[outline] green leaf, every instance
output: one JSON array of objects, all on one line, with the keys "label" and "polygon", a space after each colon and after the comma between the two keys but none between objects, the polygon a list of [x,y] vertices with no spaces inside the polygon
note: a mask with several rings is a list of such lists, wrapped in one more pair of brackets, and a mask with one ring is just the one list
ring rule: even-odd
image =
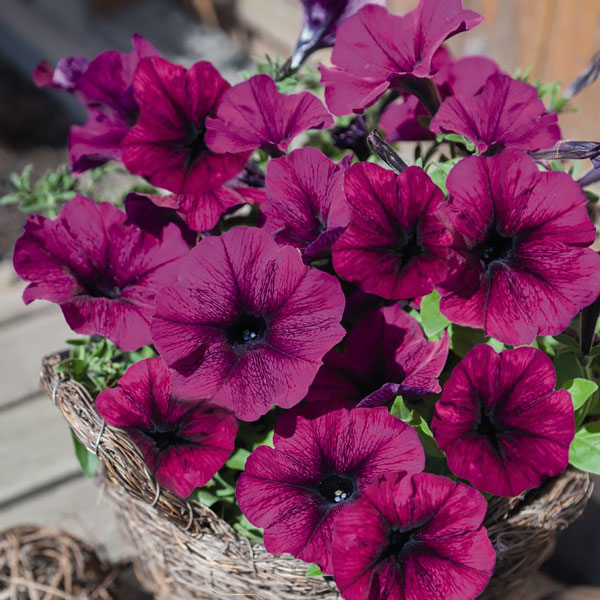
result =
[{"label": "green leaf", "polygon": [[191,498],[196,500],[209,508],[221,500],[215,495],[204,488],[198,488],[191,494]]},{"label": "green leaf", "polygon": [[313,563],[313,564],[308,565],[310,566],[308,567],[305,575],[308,577],[313,577],[322,576],[324,575],[322,571],[318,565]]},{"label": "green leaf", "polygon": [[558,352],[556,356],[552,358],[552,361],[556,371],[557,377],[557,384],[560,388],[567,382],[579,378],[585,378],[582,366],[576,354],[570,350],[566,350],[564,351]]},{"label": "green leaf", "polygon": [[71,429],[71,434],[73,442],[75,454],[84,475],[90,478],[95,475],[99,462],[98,457],[87,449],[76,436],[75,434]]},{"label": "green leaf", "polygon": [[263,530],[252,525],[241,512],[237,519],[233,524],[233,528],[240,533],[248,538],[252,540],[259,541],[263,542]]},{"label": "green leaf", "polygon": [[574,439],[570,446],[569,457],[570,464],[581,470],[600,475],[600,422],[594,422],[585,424],[576,434]]},{"label": "green leaf", "polygon": [[243,471],[245,467],[246,461],[251,452],[243,448],[237,448],[231,456],[226,463],[226,466],[231,469],[238,471]]},{"label": "green leaf", "polygon": [[434,291],[422,299],[420,308],[421,320],[424,331],[427,337],[431,338],[444,330],[451,322],[439,311],[440,299],[440,295],[435,289]]},{"label": "green leaf", "polygon": [[585,403],[598,389],[598,385],[594,382],[587,379],[580,378],[576,378],[563,383],[560,387],[567,390],[570,394],[573,401],[574,410],[578,409],[585,404]]}]

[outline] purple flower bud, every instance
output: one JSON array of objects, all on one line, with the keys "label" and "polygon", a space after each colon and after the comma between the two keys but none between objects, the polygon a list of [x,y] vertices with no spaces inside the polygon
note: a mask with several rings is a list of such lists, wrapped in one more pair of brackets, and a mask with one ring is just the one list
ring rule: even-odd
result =
[{"label": "purple flower bud", "polygon": [[582,311],[581,316],[581,348],[584,355],[589,355],[593,346],[594,342],[596,324],[600,315],[600,296],[593,303]]},{"label": "purple flower bud", "polygon": [[331,133],[334,145],[338,148],[344,150],[351,150],[355,153],[359,160],[367,160],[372,153],[367,142],[367,127],[365,119],[361,114],[353,119],[347,126],[337,126],[331,129]]},{"label": "purple flower bud", "polygon": [[552,148],[545,150],[540,150],[533,152],[529,152],[530,156],[536,160],[568,160],[597,159],[600,155],[600,142],[584,141],[564,141],[559,143]]},{"label": "purple flower bud", "polygon": [[301,0],[304,8],[304,24],[294,52],[289,62],[289,68],[292,73],[299,68],[310,54],[319,49],[333,46],[335,42],[335,33],[340,24],[367,4],[376,4],[385,7],[385,0]]},{"label": "purple flower bud", "polygon": [[594,82],[600,76],[600,50],[592,58],[584,70],[571,84],[565,91],[562,96],[563,98],[568,100],[572,98]]}]

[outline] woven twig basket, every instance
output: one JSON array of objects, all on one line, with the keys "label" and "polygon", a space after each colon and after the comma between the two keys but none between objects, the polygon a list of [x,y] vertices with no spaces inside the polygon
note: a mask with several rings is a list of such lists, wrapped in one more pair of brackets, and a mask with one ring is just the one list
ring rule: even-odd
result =
[{"label": "woven twig basket", "polygon": [[[43,360],[42,385],[82,443],[98,455],[103,466],[99,476],[100,484],[121,518],[123,526],[138,552],[136,571],[144,584],[162,600],[187,599],[204,600],[240,597],[270,600],[340,600],[332,578],[305,576],[307,564],[289,557],[270,555],[261,544],[253,542],[240,535],[208,508],[195,501],[189,502],[158,486],[145,466],[140,453],[124,433],[107,426],[95,410],[92,399],[81,385],[55,372],[62,355],[53,355]],[[556,535],[580,516],[592,492],[592,484],[587,474],[572,469],[520,498],[491,500],[485,523],[497,553],[496,572],[481,600],[520,600],[526,592],[530,578],[554,550]]]}]

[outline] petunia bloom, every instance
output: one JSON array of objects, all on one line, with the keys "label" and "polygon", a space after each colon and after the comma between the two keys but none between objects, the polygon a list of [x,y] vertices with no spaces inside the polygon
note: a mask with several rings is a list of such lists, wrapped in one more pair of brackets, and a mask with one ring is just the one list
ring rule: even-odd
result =
[{"label": "petunia bloom", "polygon": [[295,49],[290,61],[290,67],[292,71],[297,70],[311,53],[319,49],[334,46],[336,30],[343,22],[367,4],[373,4],[385,6],[386,0],[302,0],[304,15],[303,26]]},{"label": "petunia bloom", "polygon": [[177,214],[193,232],[207,232],[212,230],[218,223],[222,215],[228,211],[246,203],[247,199],[236,190],[225,186],[221,186],[212,191],[183,194],[152,194],[147,196],[156,206],[171,210]]},{"label": "petunia bloom", "polygon": [[154,343],[175,373],[175,386],[178,396],[187,398],[207,397],[217,404],[233,410],[238,418],[249,421],[256,420],[274,405],[289,408],[302,400],[320,365],[323,355],[342,339],[345,333],[340,323],[344,307],[344,297],[338,281],[331,275],[304,265],[299,250],[288,246],[281,248],[264,230],[237,226],[222,236],[204,238],[182,262],[178,282],[162,288],[156,298],[156,312],[151,326]]},{"label": "petunia bloom", "polygon": [[371,407],[389,404],[400,394],[406,399],[415,399],[441,391],[438,378],[445,365],[450,345],[446,334],[439,342],[428,342],[416,320],[397,305],[370,311],[350,330],[345,342],[345,351],[342,355],[334,349],[324,357],[324,363],[311,386],[307,400],[325,405],[333,398],[353,406]]},{"label": "petunia bloom", "polygon": [[402,91],[421,92],[425,90],[428,80],[435,76],[434,56],[445,40],[460,32],[469,30],[481,22],[482,17],[474,11],[463,9],[461,0],[448,0],[442,3],[437,0],[420,0],[418,6],[404,16],[391,15],[383,6],[369,5],[365,6],[341,25],[337,32],[332,58],[333,67],[321,66],[322,82],[325,86],[325,97],[328,108],[334,115],[343,115],[355,112],[359,113],[372,104],[389,88],[396,88]]},{"label": "petunia bloom", "polygon": [[142,452],[146,464],[158,483],[182,497],[187,497],[195,488],[205,485],[223,465],[232,453],[237,429],[237,422],[230,412],[202,401],[192,403],[179,401],[172,393],[172,374],[160,356],[134,363],[119,381],[116,387],[102,391],[94,402],[97,410],[110,426],[123,428]]},{"label": "petunia bloom", "polygon": [[103,335],[125,350],[130,351],[151,343],[150,319],[154,309],[153,301],[158,288],[176,280],[179,259],[189,251],[176,224],[166,225],[159,238],[128,222],[126,214],[110,203],[97,203],[83,196],[76,196],[63,207],[57,219],[52,220],[37,215],[28,217],[24,235],[15,244],[14,265],[17,274],[24,280],[30,282],[22,295],[27,304],[38,298],[59,304],[69,326],[77,333]]},{"label": "petunia bloom", "polygon": [[280,156],[286,152],[291,141],[298,135],[310,129],[327,129],[333,125],[333,119],[319,99],[309,92],[287,95],[279,92],[274,80],[266,74],[252,76],[249,80],[236,85],[226,92],[216,111],[216,117],[207,120],[206,143],[213,152],[240,152],[251,151],[260,148],[272,156]]},{"label": "petunia bloom", "polygon": [[566,390],[554,391],[556,375],[550,358],[540,350],[528,347],[506,350],[498,354],[488,345],[481,344],[474,347],[454,369],[444,388],[443,394],[436,404],[432,427],[438,447],[446,453],[449,468],[457,477],[468,480],[475,488],[488,493],[503,496],[516,496],[529,489],[537,488],[547,478],[560,474],[568,465],[569,446],[574,436],[574,417],[572,400]]},{"label": "petunia bloom", "polygon": [[560,140],[561,134],[558,125],[558,115],[547,113],[535,87],[525,82],[517,80],[503,73],[497,73],[489,78],[478,92],[473,95],[468,93],[460,92],[444,101],[430,124],[431,130],[436,133],[457,133],[471,139],[481,153],[509,148],[533,151],[551,147]]},{"label": "petunia bloom", "polygon": [[337,519],[360,496],[364,489],[384,473],[399,469],[414,473],[420,472],[424,467],[424,452],[415,430],[394,417],[385,408],[348,410],[343,408],[323,414],[312,405],[301,412],[293,411],[280,417],[275,429],[274,448],[260,446],[248,458],[244,472],[239,478],[236,491],[239,506],[250,522],[264,529],[264,543],[267,550],[274,554],[286,552],[308,562],[316,562],[325,573],[332,573],[332,533]]},{"label": "petunia bloom", "polygon": [[403,473],[385,475],[365,490],[362,497],[342,511],[335,524],[333,539],[333,565],[336,582],[345,600],[359,600],[381,598],[399,600],[474,600],[485,588],[494,570],[496,555],[486,530],[482,525],[488,505],[481,494],[469,486],[430,473],[409,474]]},{"label": "petunia bloom", "polygon": [[69,146],[72,169],[77,172],[81,172],[104,163],[109,160],[121,160],[121,142],[138,117],[138,108],[133,96],[132,89],[134,74],[139,61],[146,57],[155,56],[159,53],[147,40],[137,34],[132,37],[133,50],[129,53],[114,51],[103,52],[90,62],[78,55],[59,61],[54,69],[45,61],[39,64],[32,77],[37,86],[59,88],[75,95],[86,106],[88,118],[84,125],[71,127]]},{"label": "petunia bloom", "polygon": [[157,195],[147,195],[135,193],[130,193],[125,197],[124,204],[124,208],[129,222],[135,224],[143,230],[159,238],[162,237],[164,228],[173,222],[179,229],[183,237],[189,246],[195,245],[197,238],[196,232],[191,229],[174,209],[168,205],[168,202],[162,202],[163,196]]},{"label": "petunia bloom", "polygon": [[350,210],[345,199],[344,184],[345,164],[336,164],[316,148],[304,148],[294,151],[287,157],[277,158],[268,163],[266,178],[266,191],[267,201],[260,206],[266,220],[264,227],[282,245],[287,244],[301,249],[306,263],[317,258],[330,248],[348,226],[350,219]]},{"label": "petunia bloom", "polygon": [[[458,94],[474,95],[480,90],[490,76],[499,72],[499,68],[495,61],[483,56],[469,56],[456,60],[452,59],[448,52],[442,52],[443,46],[434,57],[434,63],[438,70],[433,80],[442,99]],[[414,141],[434,139],[436,135],[420,121],[420,117],[429,116],[429,112],[417,97],[407,94],[403,101],[391,104],[384,112],[380,120],[381,128],[386,132],[388,141]]]},{"label": "petunia bloom", "polygon": [[438,286],[441,296],[440,310],[448,319],[457,324],[484,330],[487,335],[510,345],[530,344],[537,335],[554,335],[563,331],[579,311],[593,302],[600,293],[600,256],[587,247],[595,240],[595,229],[588,216],[585,197],[579,185],[568,174],[557,172],[540,172],[534,160],[521,151],[506,150],[495,156],[465,158],[453,168],[447,180],[449,199],[444,208],[445,217],[455,232],[454,249],[457,253],[446,280]]},{"label": "petunia bloom", "polygon": [[139,120],[123,141],[123,161],[130,172],[146,177],[152,184],[178,194],[198,194],[215,191],[241,171],[250,155],[239,149],[234,149],[232,154],[212,152],[207,146],[206,133],[207,118],[217,109],[226,90],[230,87],[211,63],[204,61],[196,63],[189,70],[160,58],[154,57],[142,61],[135,72],[134,85],[135,98],[140,110]]},{"label": "petunia bloom", "polygon": [[347,200],[352,210],[351,225],[333,246],[333,264],[336,272],[341,278],[357,283],[362,290],[392,300],[407,299],[431,293],[437,281],[445,277],[446,269],[447,247],[452,240],[437,216],[443,200],[443,193],[420,167],[409,167],[398,176],[392,171],[371,163],[359,163],[352,166],[346,176],[345,187]]}]

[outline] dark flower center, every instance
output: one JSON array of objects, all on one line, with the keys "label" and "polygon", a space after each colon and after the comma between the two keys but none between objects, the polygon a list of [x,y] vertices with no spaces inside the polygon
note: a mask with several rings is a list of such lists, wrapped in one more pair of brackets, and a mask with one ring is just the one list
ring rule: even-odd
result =
[{"label": "dark flower center", "polygon": [[193,123],[190,127],[190,131],[187,139],[184,145],[189,153],[189,163],[192,164],[199,158],[201,154],[207,150],[205,139],[206,128],[203,124],[199,129]]},{"label": "dark flower center", "polygon": [[332,474],[325,477],[319,484],[317,488],[320,495],[328,502],[335,505],[350,500],[355,492],[355,484],[350,478],[336,474]]},{"label": "dark flower center", "polygon": [[163,451],[173,446],[184,445],[189,443],[187,440],[179,436],[177,432],[173,430],[160,430],[156,429],[145,432],[155,443],[159,451]]},{"label": "dark flower center", "polygon": [[497,261],[503,261],[510,258],[515,246],[515,241],[513,238],[504,236],[498,232],[496,227],[492,227],[488,237],[474,250],[486,267]]},{"label": "dark flower center", "polygon": [[481,408],[479,419],[475,427],[475,431],[479,434],[487,438],[494,448],[498,448],[499,444],[498,436],[502,433],[502,428],[494,414],[485,410],[486,409]]},{"label": "dark flower center", "polygon": [[398,272],[403,271],[414,258],[423,254],[423,250],[418,242],[416,230],[412,232],[402,232],[398,241],[398,247],[393,252],[394,255],[398,257],[398,262],[396,267]]},{"label": "dark flower center", "polygon": [[119,297],[121,290],[111,278],[106,277],[91,281],[79,281],[89,296],[97,298],[102,298],[115,299]]},{"label": "dark flower center", "polygon": [[226,335],[229,343],[238,346],[245,346],[259,341],[263,339],[267,330],[267,324],[264,317],[245,313],[238,317],[236,321],[226,329]]},{"label": "dark flower center", "polygon": [[402,559],[413,543],[413,536],[418,532],[419,528],[402,529],[394,528],[389,530],[388,535],[388,543],[380,556],[379,560],[385,560],[389,558]]}]

